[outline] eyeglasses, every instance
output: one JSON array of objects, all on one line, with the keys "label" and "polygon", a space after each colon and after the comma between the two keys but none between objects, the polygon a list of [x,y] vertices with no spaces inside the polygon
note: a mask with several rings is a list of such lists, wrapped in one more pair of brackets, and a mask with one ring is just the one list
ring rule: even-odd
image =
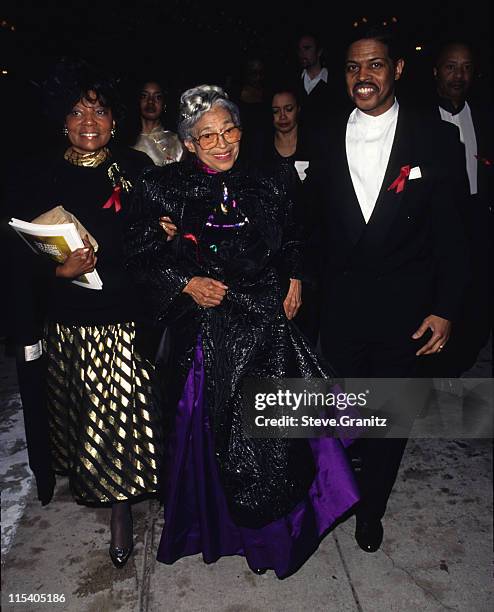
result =
[{"label": "eyeglasses", "polygon": [[238,126],[233,126],[226,129],[219,133],[215,132],[202,134],[199,138],[193,138],[194,141],[198,143],[202,150],[208,150],[217,146],[219,141],[219,137],[222,136],[225,142],[229,144],[232,144],[240,141],[242,134],[242,129]]}]

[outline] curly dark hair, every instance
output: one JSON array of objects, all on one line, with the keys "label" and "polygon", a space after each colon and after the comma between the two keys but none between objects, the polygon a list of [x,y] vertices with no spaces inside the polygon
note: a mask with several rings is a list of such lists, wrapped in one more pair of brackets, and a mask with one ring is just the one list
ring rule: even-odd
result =
[{"label": "curly dark hair", "polygon": [[298,80],[300,79],[296,79],[292,76],[285,76],[282,74],[279,78],[272,83],[268,90],[268,94],[267,99],[270,105],[275,95],[282,93],[290,93],[295,99],[298,105],[300,106],[300,90]]},{"label": "curly dark hair", "polygon": [[51,120],[58,123],[63,123],[66,116],[79,100],[84,99],[92,102],[97,101],[106,108],[111,109],[113,117],[118,121],[124,116],[124,110],[117,87],[118,83],[116,78],[106,75],[100,70],[81,59],[63,58],[57,62],[48,78],[41,85],[44,111]]}]

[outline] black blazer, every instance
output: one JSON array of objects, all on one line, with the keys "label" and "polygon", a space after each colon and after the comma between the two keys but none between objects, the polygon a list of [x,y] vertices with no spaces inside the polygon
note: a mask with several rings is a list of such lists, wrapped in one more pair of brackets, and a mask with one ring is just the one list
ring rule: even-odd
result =
[{"label": "black blazer", "polygon": [[309,129],[313,127],[320,129],[322,123],[326,123],[330,118],[336,114],[351,110],[351,103],[346,93],[344,82],[336,81],[334,75],[330,74],[327,83],[321,79],[311,92],[308,95],[304,86],[304,79],[300,77],[298,87],[298,97],[301,108],[301,114],[299,120],[300,125],[304,128]]},{"label": "black blazer", "polygon": [[[312,206],[320,228],[319,251],[322,261],[322,289],[323,293],[321,334],[329,339],[334,330],[346,327],[354,335],[371,341],[387,335],[393,337],[404,334],[409,337],[427,315],[434,314],[451,320],[457,317],[467,276],[467,254],[459,211],[467,192],[467,182],[463,151],[455,129],[441,121],[428,119],[400,107],[396,132],[384,180],[371,218],[365,223],[353,186],[347,160],[345,142],[347,118],[332,129],[328,155],[324,158],[310,164],[304,184],[305,203]],[[405,165],[420,167],[421,178],[407,181],[401,193],[388,189]]]},{"label": "black blazer", "polygon": [[328,113],[331,99],[331,94],[330,85],[321,79],[308,95],[304,86],[304,79],[301,77],[299,84],[299,88],[298,92],[301,106],[303,110],[303,114],[308,116],[314,113]]}]

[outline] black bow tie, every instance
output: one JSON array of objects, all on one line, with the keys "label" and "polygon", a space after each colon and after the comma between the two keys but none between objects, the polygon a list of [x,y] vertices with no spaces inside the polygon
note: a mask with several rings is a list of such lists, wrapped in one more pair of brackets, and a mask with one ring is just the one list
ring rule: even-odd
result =
[{"label": "black bow tie", "polygon": [[454,107],[454,106],[450,100],[442,97],[438,96],[438,102],[439,106],[445,110],[453,115],[455,115],[461,112],[465,106],[465,101],[463,101],[459,107]]}]

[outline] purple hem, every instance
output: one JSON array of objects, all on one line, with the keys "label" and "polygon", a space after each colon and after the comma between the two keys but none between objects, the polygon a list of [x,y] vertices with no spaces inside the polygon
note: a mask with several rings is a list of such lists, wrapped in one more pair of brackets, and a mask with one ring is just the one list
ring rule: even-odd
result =
[{"label": "purple hem", "polygon": [[223,556],[244,555],[251,569],[260,568],[273,569],[279,578],[287,577],[299,568],[317,548],[322,538],[335,522],[358,501],[357,487],[341,442],[332,438],[309,439],[316,464],[317,472],[306,499],[299,503],[289,514],[258,529],[239,527],[232,521],[219,477],[213,446],[213,437],[204,401],[204,373],[202,347],[199,340],[177,412],[174,432],[170,439],[166,460],[165,523],[158,550],[157,560],[170,565],[182,557],[202,553],[205,563],[211,563]]}]

